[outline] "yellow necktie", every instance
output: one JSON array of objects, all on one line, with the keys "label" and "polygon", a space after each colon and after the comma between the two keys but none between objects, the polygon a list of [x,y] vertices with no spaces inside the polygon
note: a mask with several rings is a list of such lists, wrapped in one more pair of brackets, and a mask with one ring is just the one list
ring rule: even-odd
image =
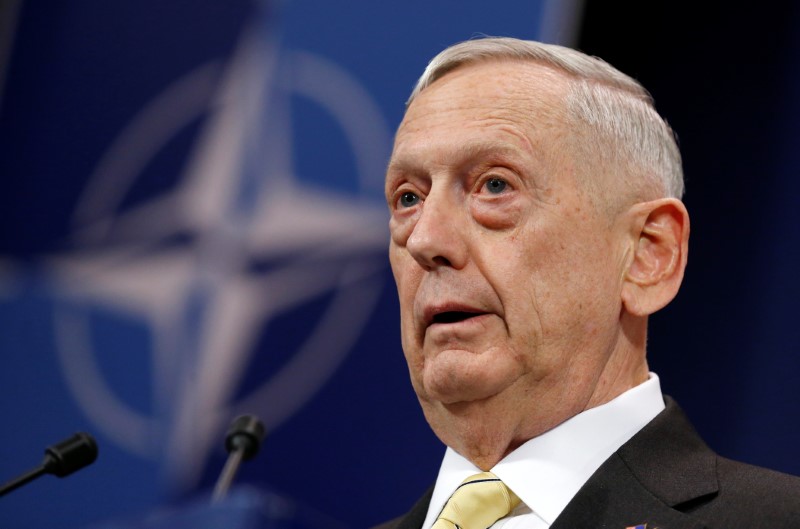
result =
[{"label": "yellow necktie", "polygon": [[432,528],[433,529],[486,529],[499,519],[505,517],[520,503],[520,499],[511,491],[493,473],[484,472],[467,478],[456,490],[449,499]]}]

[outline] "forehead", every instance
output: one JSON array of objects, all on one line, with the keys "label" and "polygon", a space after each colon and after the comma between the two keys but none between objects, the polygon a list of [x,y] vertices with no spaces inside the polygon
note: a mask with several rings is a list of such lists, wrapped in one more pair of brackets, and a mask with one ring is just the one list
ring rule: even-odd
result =
[{"label": "forehead", "polygon": [[483,62],[461,67],[443,76],[421,92],[409,107],[396,135],[392,162],[404,165],[418,159],[421,154],[429,152],[461,154],[476,149],[539,151],[546,148],[547,139],[553,140],[564,133],[565,99],[569,82],[565,75],[546,66],[528,61],[505,60],[498,62]]}]

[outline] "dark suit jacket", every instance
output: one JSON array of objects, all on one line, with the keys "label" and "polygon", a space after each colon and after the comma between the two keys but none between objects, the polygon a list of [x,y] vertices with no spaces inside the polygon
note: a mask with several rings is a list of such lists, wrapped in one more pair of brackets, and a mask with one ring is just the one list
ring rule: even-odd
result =
[{"label": "dark suit jacket", "polygon": [[[722,458],[709,449],[701,439],[678,406],[668,396],[666,409],[607,460],[580,490],[552,525],[550,529],[619,529],[646,524],[648,529],[757,529],[800,528],[800,478]],[[405,516],[379,526],[374,529],[419,529],[423,523],[432,494],[432,487]]]}]

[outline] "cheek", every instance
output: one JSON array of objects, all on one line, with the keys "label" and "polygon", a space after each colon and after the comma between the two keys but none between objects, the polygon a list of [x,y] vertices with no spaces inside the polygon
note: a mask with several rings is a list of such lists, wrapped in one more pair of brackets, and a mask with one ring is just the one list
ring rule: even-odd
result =
[{"label": "cheek", "polygon": [[555,340],[572,342],[590,339],[600,327],[604,327],[619,314],[615,306],[620,301],[617,269],[614,265],[610,247],[596,240],[591,240],[581,237],[582,232],[566,233],[554,238],[556,242],[543,250],[543,258],[540,262],[534,281],[533,290],[537,304],[543,311],[540,316],[548,336]]},{"label": "cheek", "polygon": [[495,282],[502,291],[508,323],[521,339],[537,343],[551,339],[562,328],[569,325],[569,320],[579,308],[573,305],[582,297],[588,296],[586,270],[580,264],[584,259],[578,252],[572,233],[559,230],[548,230],[546,226],[529,226],[511,235],[503,248],[496,248],[491,252],[496,258],[493,265]]},{"label": "cheek", "polygon": [[408,240],[415,226],[418,215],[417,211],[411,212],[400,211],[393,213],[389,223],[390,234],[392,243],[400,247],[405,247]]},{"label": "cheek", "polygon": [[401,249],[395,241],[393,235],[389,244],[389,257],[390,265],[397,290],[399,295],[402,297],[401,278],[402,268],[403,270],[401,255]]},{"label": "cheek", "polygon": [[413,298],[419,282],[419,268],[413,258],[405,248],[399,246],[392,239],[389,249],[389,260],[397,290],[402,312],[412,307],[408,304],[413,302]]},{"label": "cheek", "polygon": [[415,334],[413,313],[415,296],[421,279],[421,271],[414,260],[406,250],[390,242],[389,258],[398,294],[400,309],[402,339],[404,348],[410,345]]}]

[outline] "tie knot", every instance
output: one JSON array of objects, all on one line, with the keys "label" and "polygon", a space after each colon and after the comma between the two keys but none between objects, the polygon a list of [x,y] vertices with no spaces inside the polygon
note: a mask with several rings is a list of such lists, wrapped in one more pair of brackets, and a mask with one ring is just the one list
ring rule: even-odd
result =
[{"label": "tie knot", "polygon": [[457,488],[448,501],[431,529],[486,529],[499,519],[505,517],[520,503],[520,499],[496,476],[489,472],[484,472],[469,477]]}]

